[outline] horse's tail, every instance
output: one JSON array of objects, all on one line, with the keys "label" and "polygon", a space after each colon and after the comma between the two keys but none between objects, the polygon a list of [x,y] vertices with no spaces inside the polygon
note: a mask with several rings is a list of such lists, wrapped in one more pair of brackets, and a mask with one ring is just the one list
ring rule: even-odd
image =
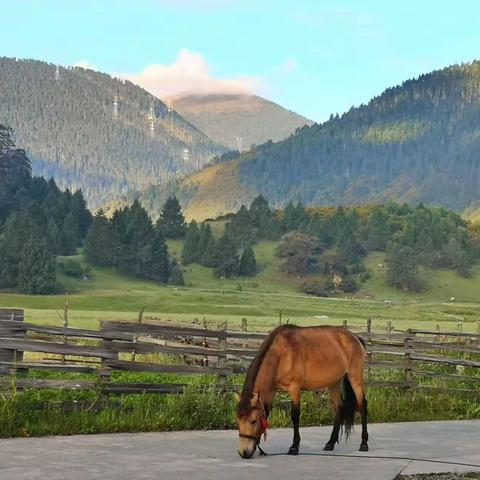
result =
[{"label": "horse's tail", "polygon": [[343,403],[342,407],[343,419],[343,426],[346,439],[348,439],[354,425],[355,414],[356,408],[356,399],[354,391],[350,382],[346,374],[343,380]]}]

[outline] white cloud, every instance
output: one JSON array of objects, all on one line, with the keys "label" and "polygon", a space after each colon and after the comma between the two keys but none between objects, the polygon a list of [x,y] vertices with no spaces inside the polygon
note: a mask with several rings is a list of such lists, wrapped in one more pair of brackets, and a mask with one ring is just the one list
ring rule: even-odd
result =
[{"label": "white cloud", "polygon": [[214,77],[207,61],[203,55],[186,49],[182,49],[173,63],[169,65],[153,64],[147,66],[142,72],[135,74],[120,74],[115,76],[129,80],[158,97],[166,100],[187,94],[252,94],[258,92],[264,84],[259,77],[240,77],[232,79],[223,79]]},{"label": "white cloud", "polygon": [[98,68],[94,65],[90,63],[86,60],[81,60],[73,64],[74,67],[80,67],[85,69],[98,70]]}]

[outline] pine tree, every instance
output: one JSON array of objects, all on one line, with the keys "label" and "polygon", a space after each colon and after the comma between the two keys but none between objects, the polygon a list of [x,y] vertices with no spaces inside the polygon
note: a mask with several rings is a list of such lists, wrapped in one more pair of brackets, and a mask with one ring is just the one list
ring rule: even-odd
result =
[{"label": "pine tree", "polygon": [[101,208],[95,216],[92,224],[89,229],[86,240],[85,239],[84,253],[88,261],[94,265],[103,266],[111,266],[114,264],[113,259],[113,239],[114,232],[111,224],[105,216],[104,212]]},{"label": "pine tree", "polygon": [[211,236],[208,242],[207,247],[204,252],[202,256],[201,265],[211,268],[215,268],[218,263],[218,249],[217,242],[213,236]]},{"label": "pine tree", "polygon": [[192,221],[187,228],[185,239],[183,246],[181,258],[184,265],[189,265],[187,264],[198,262],[199,258],[199,251],[200,231],[196,222]]},{"label": "pine tree", "polygon": [[50,294],[55,292],[57,288],[56,280],[55,259],[52,253],[47,246],[46,240],[32,237],[29,237],[25,243],[20,255],[20,260],[18,266],[18,276],[17,283],[19,291],[30,294]]},{"label": "pine tree", "polygon": [[203,258],[209,246],[213,239],[213,234],[210,225],[207,223],[202,223],[200,227],[198,244],[197,251],[197,263],[203,263]]},{"label": "pine tree", "polygon": [[238,270],[238,274],[242,276],[255,276],[257,272],[257,264],[254,252],[251,246],[247,245],[244,249],[241,256],[240,261],[239,269]]},{"label": "pine tree", "polygon": [[137,265],[137,276],[148,279],[166,283],[169,279],[171,275],[171,264],[167,246],[162,231],[157,230],[150,244],[146,245],[142,250],[142,256]]},{"label": "pine tree", "polygon": [[417,275],[418,272],[417,263],[414,250],[409,246],[404,244],[399,240],[389,245],[387,255],[387,262],[388,266],[387,275],[387,282],[392,287],[408,291],[420,291],[422,288],[422,284]]},{"label": "pine tree", "polygon": [[238,274],[239,264],[239,259],[235,243],[228,237],[230,236],[224,234],[219,239],[217,243],[217,253],[215,265],[215,275],[222,278],[230,278]]},{"label": "pine tree", "polygon": [[180,204],[175,196],[173,196],[168,198],[164,204],[157,224],[163,231],[165,238],[172,239],[177,239],[185,237],[186,228],[185,219],[182,213]]},{"label": "pine tree", "polygon": [[80,244],[80,238],[78,221],[74,214],[71,211],[65,218],[59,235],[58,246],[58,251],[60,255],[65,255],[67,256],[75,254],[77,246]]}]

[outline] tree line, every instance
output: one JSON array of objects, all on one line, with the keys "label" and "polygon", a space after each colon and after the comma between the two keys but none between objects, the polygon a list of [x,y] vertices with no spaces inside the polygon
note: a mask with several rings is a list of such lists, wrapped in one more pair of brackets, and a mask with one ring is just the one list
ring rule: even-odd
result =
[{"label": "tree line", "polygon": [[57,283],[55,261],[56,255],[73,255],[83,242],[91,222],[91,215],[87,207],[81,191],[60,190],[54,181],[32,176],[31,164],[24,150],[16,149],[11,128],[0,125],[0,288],[11,289],[26,293],[40,294],[55,293],[61,290],[61,286]]},{"label": "tree line", "polygon": [[[448,268],[467,278],[471,273],[471,267],[478,261],[480,253],[480,230],[464,220],[455,212],[439,207],[401,205],[394,202],[370,207],[339,207],[307,209],[302,203],[289,202],[283,211],[274,211],[264,197],[258,196],[248,208],[243,205],[236,214],[229,215],[224,233],[218,241],[217,252],[222,249],[231,250],[227,258],[232,258],[233,248],[249,248],[259,240],[279,240],[276,254],[281,260],[281,269],[288,274],[302,277],[313,272],[322,272],[326,280],[322,282],[306,282],[303,287],[305,292],[320,295],[328,295],[338,290],[350,293],[358,289],[358,283],[366,281],[370,276],[364,262],[365,255],[373,251],[382,251],[386,253],[386,279],[390,286],[408,291],[418,291],[426,287],[419,274],[419,267]],[[208,265],[209,250],[206,246],[212,235],[209,225],[202,224],[199,229],[195,224],[191,229],[191,239],[187,233],[184,251],[185,262],[195,261]]]}]

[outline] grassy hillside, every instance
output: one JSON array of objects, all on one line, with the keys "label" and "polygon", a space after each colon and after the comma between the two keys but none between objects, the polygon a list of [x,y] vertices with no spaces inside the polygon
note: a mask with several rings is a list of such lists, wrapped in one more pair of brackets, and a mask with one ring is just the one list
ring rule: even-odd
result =
[{"label": "grassy hillside", "polygon": [[262,144],[269,140],[278,141],[283,139],[294,133],[296,129],[305,125],[313,125],[312,121],[263,98],[253,95],[188,95],[173,99],[172,105],[181,115],[216,142],[235,150],[248,150],[252,144]]},{"label": "grassy hillside", "polygon": [[[402,202],[438,204],[453,209],[461,210],[480,201],[478,157],[480,146],[480,62],[476,61],[470,64],[456,65],[424,75],[387,90],[367,104],[351,109],[341,116],[333,116],[325,123],[302,128],[289,138],[277,143],[267,142],[234,160],[234,166],[209,167],[202,174],[179,182],[176,188],[188,215],[199,220],[228,212],[246,198],[261,194],[276,206],[283,206],[289,201],[301,201],[307,205],[355,205],[384,203],[391,199]],[[229,196],[217,193],[223,191],[225,175],[228,175]],[[149,202],[154,203],[155,192],[148,191]],[[196,205],[204,203],[201,213]],[[157,195],[162,195],[163,187],[157,190]]]},{"label": "grassy hillside", "polygon": [[[59,279],[68,289],[71,308],[70,319],[74,326],[97,328],[100,319],[118,319],[133,320],[144,305],[148,316],[186,321],[205,317],[211,325],[227,320],[232,325],[239,325],[242,317],[246,317],[253,328],[266,328],[277,323],[281,311],[283,320],[303,324],[340,324],[346,319],[350,325],[365,325],[367,318],[371,317],[376,327],[384,327],[387,321],[392,321],[394,327],[402,329],[420,325],[433,329],[438,322],[446,329],[456,329],[459,321],[464,320],[464,331],[474,331],[480,315],[480,304],[476,303],[480,289],[480,267],[475,267],[473,278],[466,280],[448,271],[423,271],[430,285],[429,290],[418,295],[395,291],[385,285],[381,266],[383,259],[382,254],[374,254],[367,258],[367,265],[375,274],[355,297],[327,298],[308,297],[297,292],[301,279],[288,277],[278,271],[278,260],[274,257],[275,242],[262,242],[254,247],[261,272],[254,278],[245,280],[237,279],[224,280],[215,278],[211,270],[197,265],[189,265],[185,270],[186,288],[167,287],[123,275],[109,268],[89,268],[89,280],[79,280],[66,277],[59,273]],[[65,299],[65,295],[36,296],[0,293],[0,307],[17,307],[26,309],[27,319],[41,323],[61,324],[60,316]],[[170,242],[170,251],[177,256],[181,251],[181,242]],[[319,315],[328,315],[328,319],[318,320]],[[386,299],[393,300],[393,304],[385,303]],[[76,258],[86,266],[82,257]],[[455,295],[455,302],[448,302]]]}]

